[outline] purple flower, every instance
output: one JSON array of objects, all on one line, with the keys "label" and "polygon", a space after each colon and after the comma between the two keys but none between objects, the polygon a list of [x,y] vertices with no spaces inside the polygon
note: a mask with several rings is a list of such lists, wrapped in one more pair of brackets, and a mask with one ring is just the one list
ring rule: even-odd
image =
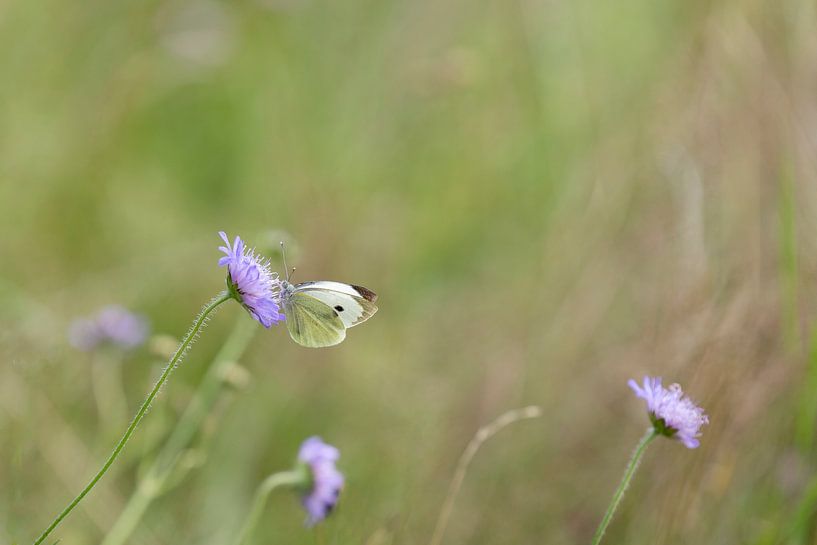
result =
[{"label": "purple flower", "polygon": [[321,437],[309,437],[302,445],[298,455],[298,460],[307,465],[311,474],[311,485],[302,498],[302,503],[308,514],[307,525],[312,526],[321,521],[329,515],[337,503],[339,495],[344,483],[344,477],[336,468],[335,463],[339,457],[338,449],[323,442]]},{"label": "purple flower", "polygon": [[662,379],[645,376],[643,382],[643,389],[632,379],[627,382],[637,396],[645,400],[650,417],[656,431],[665,436],[678,438],[687,448],[696,448],[700,444],[698,440],[701,426],[709,423],[708,418],[701,407],[697,406],[690,398],[685,396],[678,384],[673,384],[667,389],[662,386]]},{"label": "purple flower", "polygon": [[226,245],[218,248],[226,255],[219,259],[218,266],[227,266],[228,272],[228,286],[231,293],[257,321],[267,328],[285,318],[280,311],[279,298],[281,284],[276,273],[271,272],[269,262],[256,255],[251,249],[246,248],[242,239],[236,236],[232,246],[225,232],[218,233]]},{"label": "purple flower", "polygon": [[148,322],[142,317],[132,313],[123,307],[116,305],[112,305],[102,309],[92,317],[80,318],[73,321],[69,330],[69,341],[76,348],[87,351],[92,350],[103,344],[109,344],[125,350],[136,348],[144,342],[149,332]]}]

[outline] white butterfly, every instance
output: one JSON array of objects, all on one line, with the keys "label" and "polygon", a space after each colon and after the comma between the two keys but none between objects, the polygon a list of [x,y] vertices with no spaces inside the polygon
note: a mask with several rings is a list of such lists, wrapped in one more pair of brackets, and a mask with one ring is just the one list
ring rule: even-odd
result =
[{"label": "white butterfly", "polygon": [[346,329],[362,323],[375,314],[379,308],[374,304],[378,296],[369,289],[360,286],[331,281],[316,281],[292,284],[286,262],[284,243],[281,242],[282,257],[287,275],[287,280],[281,282],[281,299],[284,310],[288,330],[293,340],[303,346],[317,348],[337,345],[345,339]]},{"label": "white butterfly", "polygon": [[378,308],[375,304],[378,295],[364,287],[331,281],[317,281],[292,284],[287,281],[282,281],[281,299],[283,304],[287,327],[292,339],[300,345],[313,348],[333,346],[343,341],[346,335],[346,329],[362,323],[375,314]]}]

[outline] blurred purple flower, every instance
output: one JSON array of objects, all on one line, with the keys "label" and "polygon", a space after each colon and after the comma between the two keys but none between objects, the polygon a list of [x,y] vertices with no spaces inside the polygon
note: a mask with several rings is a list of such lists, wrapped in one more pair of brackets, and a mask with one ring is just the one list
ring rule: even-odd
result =
[{"label": "blurred purple flower", "polygon": [[69,329],[69,340],[72,345],[80,350],[91,351],[104,344],[109,344],[125,350],[136,348],[146,340],[149,332],[149,327],[146,319],[129,311],[123,307],[116,305],[112,305],[101,309],[95,316],[75,319]]},{"label": "blurred purple flower", "polygon": [[237,236],[231,245],[225,232],[219,232],[220,236],[226,245],[218,248],[226,255],[218,261],[219,266],[228,266],[228,282],[230,290],[233,295],[257,321],[267,328],[284,319],[278,304],[281,284],[276,273],[271,272],[268,261],[264,260],[250,249],[245,247],[243,240]]},{"label": "blurred purple flower", "polygon": [[662,379],[645,376],[643,380],[643,389],[632,379],[627,382],[637,396],[645,400],[650,418],[656,431],[664,436],[677,438],[688,448],[697,448],[700,444],[698,440],[701,426],[709,423],[708,418],[701,407],[697,406],[689,397],[685,397],[679,384],[673,384],[667,389],[662,386]]},{"label": "blurred purple flower", "polygon": [[310,471],[312,479],[311,487],[302,498],[303,505],[308,514],[307,525],[312,526],[321,521],[329,515],[337,503],[340,492],[344,484],[344,477],[336,468],[335,463],[339,457],[338,449],[323,442],[320,437],[310,437],[302,444],[298,456],[299,461],[307,465]]}]

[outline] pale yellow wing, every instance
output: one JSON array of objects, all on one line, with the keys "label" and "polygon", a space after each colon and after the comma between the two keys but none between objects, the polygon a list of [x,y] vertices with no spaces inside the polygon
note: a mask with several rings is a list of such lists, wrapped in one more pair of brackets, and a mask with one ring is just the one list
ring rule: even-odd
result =
[{"label": "pale yellow wing", "polygon": [[295,292],[284,303],[287,327],[292,339],[302,346],[316,348],[337,345],[345,339],[346,333],[344,324],[335,310],[323,302],[307,294]]}]

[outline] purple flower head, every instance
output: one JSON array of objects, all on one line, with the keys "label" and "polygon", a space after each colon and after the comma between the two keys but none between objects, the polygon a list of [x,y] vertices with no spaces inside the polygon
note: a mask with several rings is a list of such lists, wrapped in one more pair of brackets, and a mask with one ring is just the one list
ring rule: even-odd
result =
[{"label": "purple flower head", "polygon": [[264,260],[250,249],[245,247],[243,240],[239,237],[235,237],[232,246],[225,232],[219,232],[220,236],[226,245],[218,248],[226,255],[219,259],[218,266],[227,266],[228,272],[228,286],[231,293],[257,321],[267,328],[285,318],[280,311],[279,300],[281,284],[276,273],[271,272],[268,261]]},{"label": "purple flower head", "polygon": [[344,477],[336,468],[335,463],[339,457],[338,449],[323,442],[321,438],[316,436],[308,438],[302,445],[298,455],[298,460],[309,468],[311,475],[311,485],[302,498],[302,503],[308,515],[307,525],[312,526],[321,521],[329,515],[338,502],[340,492],[344,483]]},{"label": "purple flower head", "polygon": [[685,397],[679,384],[672,384],[668,389],[663,387],[661,378],[644,376],[643,388],[631,379],[628,384],[637,396],[645,400],[651,421],[657,432],[668,437],[674,437],[681,441],[687,448],[697,448],[700,444],[698,440],[701,426],[709,423],[708,418],[701,407],[697,406],[689,397]]},{"label": "purple flower head", "polygon": [[102,309],[92,317],[75,319],[72,323],[69,330],[69,340],[73,346],[81,350],[90,351],[104,344],[108,344],[124,350],[132,349],[141,345],[147,338],[149,331],[148,322],[142,317],[132,313],[123,307],[116,305],[111,305]]}]

